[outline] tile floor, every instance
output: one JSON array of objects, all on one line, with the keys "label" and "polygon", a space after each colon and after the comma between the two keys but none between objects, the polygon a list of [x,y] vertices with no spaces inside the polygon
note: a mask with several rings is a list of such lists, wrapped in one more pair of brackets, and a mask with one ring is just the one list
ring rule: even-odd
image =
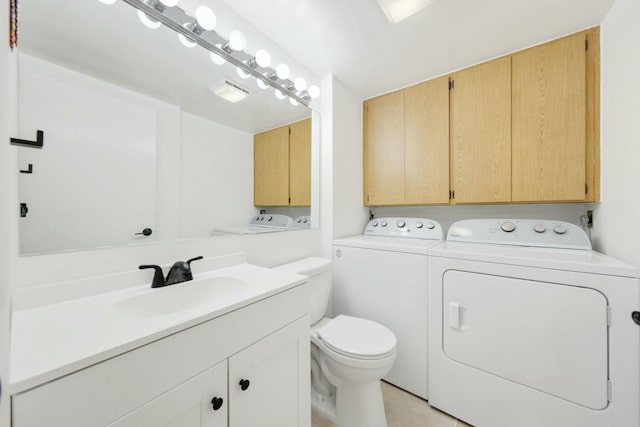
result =
[{"label": "tile floor", "polygon": [[[456,419],[436,409],[429,406],[427,402],[383,381],[382,383],[382,389],[384,397],[385,408],[387,419],[388,427],[472,427],[462,421]],[[312,427],[336,427],[333,423],[315,412],[312,412]]]}]

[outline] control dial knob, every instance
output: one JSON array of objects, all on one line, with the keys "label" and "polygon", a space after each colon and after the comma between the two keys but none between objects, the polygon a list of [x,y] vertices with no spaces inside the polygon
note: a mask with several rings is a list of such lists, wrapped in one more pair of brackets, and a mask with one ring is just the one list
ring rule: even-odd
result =
[{"label": "control dial knob", "polygon": [[501,229],[505,232],[513,232],[516,228],[515,224],[511,222],[505,222],[501,224]]},{"label": "control dial knob", "polygon": [[377,221],[373,221],[372,225],[374,226],[372,227],[377,227],[378,226],[378,222]]},{"label": "control dial knob", "polygon": [[543,224],[536,224],[533,229],[534,229],[535,232],[540,233],[544,233],[546,230],[546,226]]},{"label": "control dial knob", "polygon": [[561,235],[566,233],[567,231],[567,227],[561,224],[557,224],[553,229],[554,232]]},{"label": "control dial knob", "polygon": [[423,223],[421,222],[417,222],[416,224],[416,228],[421,229],[423,227]]},{"label": "control dial knob", "polygon": [[432,222],[430,222],[426,224],[427,228],[431,230],[435,228],[435,224]]},{"label": "control dial knob", "polygon": [[386,227],[388,225],[387,221],[382,221],[382,224],[381,222],[382,227]]},{"label": "control dial knob", "polygon": [[396,224],[398,228],[402,228],[405,227],[406,223],[404,220],[398,220]]}]

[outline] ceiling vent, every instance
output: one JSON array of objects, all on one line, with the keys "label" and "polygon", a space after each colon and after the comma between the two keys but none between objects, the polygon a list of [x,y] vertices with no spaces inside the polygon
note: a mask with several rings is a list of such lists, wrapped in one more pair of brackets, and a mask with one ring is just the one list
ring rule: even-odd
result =
[{"label": "ceiling vent", "polygon": [[234,82],[230,80],[226,79],[216,84],[211,86],[210,89],[214,94],[230,102],[235,103],[240,101],[246,98],[250,94],[249,90]]}]

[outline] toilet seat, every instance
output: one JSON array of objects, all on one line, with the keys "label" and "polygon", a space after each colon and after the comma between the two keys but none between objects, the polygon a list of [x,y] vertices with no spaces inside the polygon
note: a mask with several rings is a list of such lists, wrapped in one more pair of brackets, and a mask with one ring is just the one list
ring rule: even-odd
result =
[{"label": "toilet seat", "polygon": [[340,315],[333,319],[317,329],[317,336],[329,350],[346,357],[363,360],[374,360],[386,358],[395,351],[397,341],[395,334],[387,328],[375,322],[368,320],[344,315]]}]

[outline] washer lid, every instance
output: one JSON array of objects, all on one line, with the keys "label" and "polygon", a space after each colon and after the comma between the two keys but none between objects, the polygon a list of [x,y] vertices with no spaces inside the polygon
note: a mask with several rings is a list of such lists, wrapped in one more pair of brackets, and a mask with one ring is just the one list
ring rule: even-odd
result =
[{"label": "washer lid", "polygon": [[385,356],[394,350],[397,342],[395,334],[387,328],[375,322],[369,320],[343,315],[339,315],[317,331],[319,338],[329,347],[333,350],[346,356],[357,358],[379,358]]}]

